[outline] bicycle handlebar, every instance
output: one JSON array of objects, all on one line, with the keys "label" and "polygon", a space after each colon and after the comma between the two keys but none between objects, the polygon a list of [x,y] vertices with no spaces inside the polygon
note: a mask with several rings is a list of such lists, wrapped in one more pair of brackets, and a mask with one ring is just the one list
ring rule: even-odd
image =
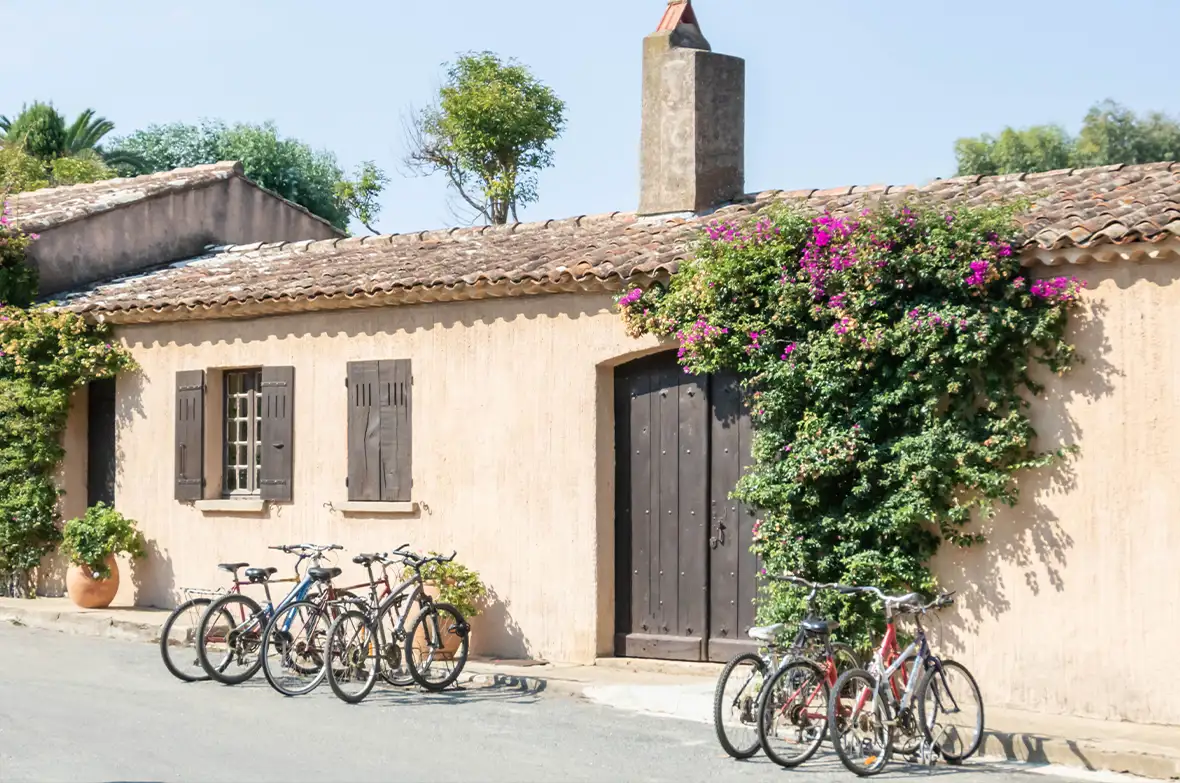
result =
[{"label": "bicycle handlebar", "polygon": [[280,551],[289,554],[298,554],[309,557],[312,553],[317,554],[321,554],[328,551],[339,550],[343,550],[342,546],[337,544],[327,545],[315,545],[307,543],[297,544],[274,546],[267,547],[270,549]]},{"label": "bicycle handlebar", "polygon": [[887,604],[903,612],[918,613],[924,614],[932,609],[940,609],[952,604],[955,591],[942,593],[930,602],[923,604],[921,595],[915,593],[893,596],[888,595],[878,588],[873,586],[863,586],[853,587],[849,586],[836,588],[843,594],[852,594],[865,593],[874,595]]},{"label": "bicycle handlebar", "polygon": [[817,583],[808,581],[794,574],[787,573],[782,575],[767,575],[771,580],[785,582],[792,584],[796,586],[809,588],[815,590],[825,589],[844,590],[846,586],[836,583]]}]

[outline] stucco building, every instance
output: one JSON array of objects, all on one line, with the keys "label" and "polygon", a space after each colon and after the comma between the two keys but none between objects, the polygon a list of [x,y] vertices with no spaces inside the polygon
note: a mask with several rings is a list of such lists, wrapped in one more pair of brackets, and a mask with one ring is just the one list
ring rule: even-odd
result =
[{"label": "stucco building", "polygon": [[672,275],[708,222],[745,216],[786,199],[815,209],[850,210],[867,198],[927,197],[956,205],[1018,195],[1032,198],[1022,254],[1031,274],[1055,274],[1062,264],[1091,284],[1074,335],[1087,362],[1067,377],[1050,379],[1033,417],[1047,444],[1078,442],[1082,454],[1058,473],[1028,476],[1021,506],[990,521],[991,543],[970,552],[943,551],[935,565],[945,584],[963,596],[940,641],[976,672],[989,705],[1180,725],[1180,685],[1161,678],[1176,635],[1169,620],[1180,585],[1177,483],[1167,478],[1180,461],[1180,420],[1170,412],[1180,388],[1173,324],[1180,314],[1180,163],[938,180],[920,187],[851,186],[826,190],[744,194],[744,72],[741,60],[710,52],[687,2],[673,1],[657,32],[645,40],[641,211],[421,233],[221,246],[151,272],[75,288],[65,306],[110,324],[141,365],[141,373],[119,377],[104,413],[114,422],[114,442],[87,445],[87,418],[97,410],[80,394],[72,420],[64,482],[75,509],[87,493],[87,460],[114,464],[114,497],[120,510],[139,521],[153,548],[123,587],[123,600],[169,606],[181,585],[218,585],[217,561],[285,565],[266,546],[297,541],[341,543],[353,553],[401,545],[457,552],[489,583],[493,602],[476,626],[477,649],[501,655],[584,662],[615,654],[718,661],[737,649],[753,617],[754,562],[748,552],[752,513],[727,498],[748,459],[749,425],[733,378],[686,376],[675,364],[673,347],[627,337],[612,302],[618,291]]}]

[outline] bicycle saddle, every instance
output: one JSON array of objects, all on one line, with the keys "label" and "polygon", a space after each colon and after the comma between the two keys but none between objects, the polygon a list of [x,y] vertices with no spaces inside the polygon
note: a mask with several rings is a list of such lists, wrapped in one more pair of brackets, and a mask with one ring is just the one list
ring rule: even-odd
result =
[{"label": "bicycle saddle", "polygon": [[839,621],[832,621],[816,618],[802,620],[801,626],[804,631],[810,634],[819,635],[828,635],[841,627]]},{"label": "bicycle saddle", "polygon": [[278,569],[274,567],[268,567],[266,568],[250,568],[246,569],[245,574],[249,581],[256,583],[266,582],[270,576],[277,572]]},{"label": "bicycle saddle", "polygon": [[307,574],[314,580],[324,582],[328,581],[342,573],[342,569],[338,567],[312,567],[307,570]]},{"label": "bicycle saddle", "polygon": [[367,554],[363,553],[353,557],[351,561],[359,565],[366,566],[381,559],[381,556],[376,554]]},{"label": "bicycle saddle", "polygon": [[748,637],[763,641],[773,641],[781,633],[785,626],[782,622],[766,626],[758,626],[752,627],[747,631]]},{"label": "bicycle saddle", "polygon": [[218,564],[218,568],[232,573],[241,568],[247,567],[249,563],[244,562],[240,563],[224,563]]}]

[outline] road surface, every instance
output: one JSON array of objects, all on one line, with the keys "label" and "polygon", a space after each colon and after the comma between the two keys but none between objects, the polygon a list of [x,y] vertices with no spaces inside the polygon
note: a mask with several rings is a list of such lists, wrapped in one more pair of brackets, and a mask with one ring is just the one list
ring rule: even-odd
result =
[{"label": "road surface", "polygon": [[[183,684],[166,672],[154,645],[76,636],[3,624],[0,628],[0,781],[208,781],[312,781],[320,783],[335,781],[667,781],[676,783],[787,780],[814,783],[855,780],[829,751],[793,773],[779,769],[764,759],[736,763],[722,753],[708,724],[635,714],[559,695],[529,695],[497,689],[472,689],[443,694],[378,689],[360,706],[340,703],[325,686],[306,697],[285,698],[270,689],[263,677],[232,689],[211,682]],[[1046,777],[972,763],[961,770],[938,766],[933,773],[947,783],[1045,783]],[[907,780],[928,771],[897,764],[882,777]]]}]

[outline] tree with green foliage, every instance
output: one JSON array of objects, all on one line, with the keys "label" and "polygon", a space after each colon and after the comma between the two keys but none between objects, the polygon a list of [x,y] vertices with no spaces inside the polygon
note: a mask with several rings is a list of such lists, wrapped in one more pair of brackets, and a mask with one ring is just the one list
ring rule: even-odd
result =
[{"label": "tree with green foliage", "polygon": [[355,180],[348,180],[331,152],[313,149],[299,140],[281,137],[273,123],[228,125],[220,121],[204,120],[198,124],[176,123],[149,126],[116,141],[113,149],[132,154],[142,160],[145,171],[152,172],[232,160],[240,162],[246,176],[256,183],[305,208],[342,229],[347,228],[350,217],[369,227],[377,215],[377,199],[387,180],[372,162],[361,165]]},{"label": "tree with green foliage", "polygon": [[0,142],[0,192],[18,193],[37,190],[48,187],[64,186],[99,181],[117,176],[116,172],[96,156],[90,156],[55,158],[47,162],[28,154],[21,147]]},{"label": "tree with green foliage", "polygon": [[[941,205],[916,200],[906,204],[883,204],[849,215],[815,214],[791,207],[752,218],[711,224],[696,253],[668,283],[633,289],[618,298],[629,333],[675,338],[687,373],[734,372],[741,377],[754,431],[752,468],[739,482],[736,497],[761,512],[753,530],[754,549],[769,572],[792,571],[815,581],[878,586],[890,592],[933,591],[937,586],[928,564],[942,541],[965,546],[983,544],[975,523],[998,505],[1018,502],[1016,475],[1062,456],[1062,451],[1037,447],[1028,401],[1041,392],[1034,366],[1064,373],[1075,356],[1065,331],[1083,284],[1069,277],[1030,279],[1019,262],[1017,204],[948,211]],[[882,615],[862,599],[827,595],[823,598],[862,643]],[[773,582],[758,609],[766,621],[797,620],[805,607],[799,590]]]},{"label": "tree with green foliage", "polygon": [[52,104],[37,101],[30,106],[23,107],[21,112],[12,119],[0,115],[0,138],[8,145],[18,146],[30,155],[48,164],[60,158],[79,158],[102,163],[108,167],[123,167],[138,168],[143,162],[130,153],[104,149],[100,141],[116,128],[114,124],[91,109],[85,110],[69,125],[65,118]]},{"label": "tree with green foliage", "polygon": [[1035,172],[1116,164],[1132,164],[1180,160],[1180,122],[1157,111],[1142,117],[1110,100],[1106,100],[1092,107],[1084,119],[1081,131],[1077,137],[1072,137],[1061,127],[1054,125],[1035,126],[1023,129],[1005,128],[998,136],[984,135],[956,140],[955,147],[959,175],[978,175]]},{"label": "tree with green foliage", "polygon": [[551,88],[538,81],[526,67],[513,61],[504,62],[490,51],[463,55],[447,68],[447,77],[434,104],[413,115],[407,125],[408,147],[407,166],[422,174],[444,173],[449,185],[468,206],[489,223],[497,226],[517,218],[518,207],[537,201],[537,172],[552,165],[554,155],[551,145],[563,132],[565,105]]}]

